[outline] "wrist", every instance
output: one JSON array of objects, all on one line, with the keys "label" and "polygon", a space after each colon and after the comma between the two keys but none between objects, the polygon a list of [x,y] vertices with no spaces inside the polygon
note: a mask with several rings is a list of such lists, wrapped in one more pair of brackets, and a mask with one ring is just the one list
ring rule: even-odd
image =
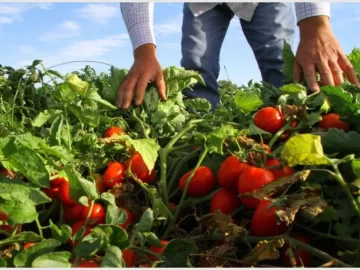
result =
[{"label": "wrist", "polygon": [[155,57],[156,53],[155,45],[151,43],[147,43],[140,46],[134,50],[134,57],[135,59],[142,58],[147,57],[145,58],[151,57]]},{"label": "wrist", "polygon": [[330,20],[328,16],[313,16],[315,17],[310,17],[302,20],[298,23],[299,27],[300,37],[307,36],[311,36],[315,34],[327,32],[331,31],[331,29]]}]

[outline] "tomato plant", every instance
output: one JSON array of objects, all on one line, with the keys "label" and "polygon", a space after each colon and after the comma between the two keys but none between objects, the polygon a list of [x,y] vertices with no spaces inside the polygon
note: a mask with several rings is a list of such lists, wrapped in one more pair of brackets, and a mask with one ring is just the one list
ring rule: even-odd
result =
[{"label": "tomato plant", "polygon": [[62,181],[59,186],[58,195],[59,198],[61,202],[65,205],[74,205],[75,203],[75,201],[71,198],[70,193],[70,183],[67,181]]},{"label": "tomato plant", "polygon": [[268,159],[265,164],[264,167],[266,169],[270,171],[274,174],[276,180],[277,179],[283,177],[287,177],[293,175],[294,173],[294,169],[286,165],[282,165],[280,161],[275,159]]},{"label": "tomato plant", "polygon": [[211,200],[210,205],[210,212],[214,212],[217,210],[219,210],[225,214],[229,215],[235,211],[241,204],[241,202],[237,196],[233,191],[231,191],[224,189],[219,189],[214,195]]},{"label": "tomato plant", "polygon": [[[193,176],[190,181],[190,183],[187,190],[187,195],[192,197],[208,195],[206,194],[210,193],[214,188],[216,183],[215,178],[213,171],[209,168],[205,166],[200,166],[195,172]],[[181,177],[179,183],[179,188],[182,192],[184,191],[187,179],[189,178],[193,171],[194,170],[190,170]]]},{"label": "tomato plant", "polygon": [[[127,169],[131,169],[130,170],[137,178],[146,183],[151,184],[155,181],[156,174],[155,170],[149,171],[142,157],[139,153],[134,153],[131,158],[127,160],[125,164],[126,168]],[[130,164],[131,164],[131,168],[130,168]]]},{"label": "tomato plant", "polygon": [[319,123],[318,122],[319,127],[326,131],[331,128],[340,129],[346,131],[344,132],[348,132],[350,129],[350,124],[340,119],[340,115],[336,113],[329,113],[325,115],[324,115]]},{"label": "tomato plant", "polygon": [[136,252],[134,250],[130,249],[125,249],[123,250],[122,251],[122,257],[125,262],[127,267],[132,268],[135,266],[136,254]]},{"label": "tomato plant", "polygon": [[124,223],[120,224],[121,227],[125,229],[127,229],[128,226],[132,223],[133,219],[133,215],[128,209],[121,207],[119,208],[122,209],[126,214],[126,219]]},{"label": "tomato plant", "polygon": [[121,135],[125,133],[123,129],[121,127],[115,126],[113,127],[111,127],[107,129],[104,135],[105,138],[110,137],[111,137],[115,134],[117,135]]},{"label": "tomato plant", "polygon": [[[85,225],[87,226],[84,226],[85,222],[82,220],[78,220],[71,226],[72,230],[72,236],[74,237],[77,232],[82,228],[84,228],[83,231],[82,238],[88,235],[91,231],[91,226]],[[73,241],[69,241],[69,243],[75,246],[79,243],[76,240],[74,244]]]},{"label": "tomato plant", "polygon": [[[302,267],[308,267],[311,261],[312,257],[311,253],[308,252],[302,249],[290,248],[288,244],[285,244],[281,250],[281,255],[283,259],[286,266],[289,267],[295,266]],[[301,234],[292,232],[290,236],[292,238],[305,244],[309,244],[310,240]],[[291,256],[288,255],[289,249],[291,250],[292,254]]]},{"label": "tomato plant", "polygon": [[[169,242],[165,240],[161,240],[160,243],[161,243],[161,247],[153,246],[149,247],[149,250],[154,253],[161,254],[162,254],[166,247],[168,243]],[[157,259],[153,256],[152,255],[148,255],[149,259],[153,260],[151,261],[156,261]]]},{"label": "tomato plant", "polygon": [[82,213],[82,219],[85,221],[89,214],[89,220],[88,223],[89,224],[93,226],[104,223],[106,214],[105,209],[100,203],[94,203],[90,215],[89,213],[90,211],[90,206],[86,207]]},{"label": "tomato plant", "polygon": [[278,109],[271,107],[265,107],[257,112],[254,117],[254,124],[258,127],[270,133],[274,134],[284,126],[285,122],[285,120],[282,114]]},{"label": "tomato plant", "polygon": [[237,157],[233,156],[230,156],[224,160],[221,165],[218,171],[218,176],[219,184],[223,187],[232,191],[236,190],[240,174],[249,166],[247,163],[240,161]]},{"label": "tomato plant", "polygon": [[103,176],[103,182],[105,187],[110,188],[111,188],[117,184],[121,183],[124,181],[125,177],[125,167],[122,163],[116,162],[112,162],[110,163],[109,163],[105,172]]}]

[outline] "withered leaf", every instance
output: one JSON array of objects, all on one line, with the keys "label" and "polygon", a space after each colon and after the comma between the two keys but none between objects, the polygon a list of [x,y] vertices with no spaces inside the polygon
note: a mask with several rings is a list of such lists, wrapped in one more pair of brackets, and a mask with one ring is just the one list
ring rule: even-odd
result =
[{"label": "withered leaf", "polygon": [[282,247],[285,243],[284,239],[280,238],[281,239],[259,241],[255,248],[244,258],[243,257],[243,261],[252,265],[258,262],[266,260],[274,260],[278,259],[280,255],[278,249]]}]

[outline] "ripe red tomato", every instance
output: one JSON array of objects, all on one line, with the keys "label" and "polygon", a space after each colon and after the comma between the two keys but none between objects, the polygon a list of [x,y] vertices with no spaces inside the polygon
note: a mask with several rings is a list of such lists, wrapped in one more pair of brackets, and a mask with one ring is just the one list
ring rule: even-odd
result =
[{"label": "ripe red tomato", "polygon": [[63,181],[59,186],[58,196],[60,200],[64,205],[68,205],[70,206],[75,204],[75,202],[70,196],[70,183],[67,181]]},{"label": "ripe red tomato", "polygon": [[271,202],[263,200],[259,204],[255,211],[252,217],[251,224],[251,231],[252,235],[264,237],[271,236],[279,235],[284,233],[287,231],[287,227],[285,223],[278,221],[276,215],[276,208],[277,207],[273,206],[269,208],[267,207],[270,206]]},{"label": "ripe red tomato", "polygon": [[50,185],[56,187],[54,186],[58,186],[64,181],[66,181],[66,179],[61,177],[58,177],[50,181]]},{"label": "ripe red tomato", "polygon": [[14,179],[16,175],[15,174],[15,173],[10,170],[3,168],[1,169],[0,170],[0,175],[3,175],[10,179]]},{"label": "ripe red tomato", "polygon": [[101,268],[99,267],[101,266],[96,263],[92,261],[86,261],[82,263],[77,266],[77,268]]},{"label": "ripe red tomato", "polygon": [[14,231],[15,227],[14,225],[6,224],[2,225],[0,225],[0,229],[1,231],[5,231],[11,233]]},{"label": "ripe red tomato", "polygon": [[[149,249],[151,251],[158,254],[162,254],[166,247],[168,243],[168,241],[164,240],[160,240],[162,247],[151,246]],[[148,258],[153,261],[154,261],[158,260],[153,256],[149,254],[148,253]]]},{"label": "ripe red tomato", "polygon": [[341,129],[347,132],[350,130],[350,124],[342,120],[340,120],[340,115],[336,113],[329,113],[323,116],[322,115],[322,120],[318,123],[319,127],[325,130],[326,131],[331,128]]},{"label": "ripe red tomato", "polygon": [[5,221],[8,217],[8,215],[0,211],[0,220]]},{"label": "ripe red tomato", "polygon": [[[98,203],[94,203],[92,210],[90,214],[88,224],[92,226],[97,226],[95,225],[101,224],[105,222],[105,219],[106,213],[104,208],[103,205],[102,205]],[[87,217],[90,210],[90,206],[86,207],[82,213],[82,219],[85,220],[86,220]]]},{"label": "ripe red tomato", "polygon": [[120,223],[120,227],[124,228],[122,229],[127,229],[128,226],[132,223],[133,219],[133,215],[128,209],[121,207],[119,208],[126,212],[126,217],[127,215],[125,222],[121,224]]},{"label": "ripe red tomato", "polygon": [[42,188],[42,190],[48,197],[52,199],[56,198],[59,190],[59,188],[57,187],[53,188]]},{"label": "ripe red tomato", "polygon": [[[307,267],[310,263],[312,258],[311,254],[302,249],[297,249],[293,246],[291,249],[295,258],[295,262],[291,262],[291,258],[287,255],[287,252],[289,248],[289,244],[285,244],[282,248],[281,253],[281,255],[283,259],[286,266],[289,267],[295,266],[300,267],[302,266]],[[305,244],[309,244],[310,240],[302,235],[295,233],[291,233],[291,237]]]},{"label": "ripe red tomato", "polygon": [[35,245],[37,243],[33,242],[29,242],[25,244],[24,243],[24,248],[23,246],[24,250],[30,248],[30,247]]},{"label": "ripe red tomato", "polygon": [[148,184],[152,184],[154,182],[156,175],[156,173],[154,169],[150,173],[142,157],[139,153],[138,154],[137,152],[132,155],[131,159],[128,159],[125,164],[127,170],[130,166],[130,161],[131,163],[131,172],[139,179],[144,182]]},{"label": "ripe red tomato", "polygon": [[79,203],[77,203],[71,207],[70,208],[68,211],[70,211],[70,220],[83,220],[83,213],[88,209],[85,206]]},{"label": "ripe red tomato", "polygon": [[[279,137],[279,138],[281,141],[285,141],[288,140],[289,137],[292,132],[292,130],[285,130]],[[299,122],[298,120],[294,119],[293,119],[290,124],[291,129],[292,128],[296,128],[298,126]]]},{"label": "ripe red tomato", "polygon": [[242,172],[250,165],[246,164],[248,163],[242,162],[236,157],[234,156],[230,156],[224,160],[219,169],[218,174],[219,185],[229,190],[236,191],[239,177]]},{"label": "ripe red tomato", "polygon": [[124,183],[123,182],[125,178],[125,168],[123,164],[118,162],[112,162],[110,163],[109,163],[107,168],[103,176],[104,184],[107,188],[111,188],[117,184],[122,183]]},{"label": "ripe red tomato", "polygon": [[211,200],[210,207],[210,212],[212,213],[216,211],[216,210],[220,210],[222,212],[227,215],[229,215],[235,211],[241,204],[241,202],[239,198],[235,195],[233,191],[230,191],[225,189],[221,189],[215,193]]},{"label": "ripe red tomato", "polygon": [[123,250],[122,251],[122,257],[125,262],[127,267],[129,268],[133,268],[135,266],[136,252],[134,250],[130,249],[125,249]]},{"label": "ripe red tomato", "polygon": [[[258,168],[253,166],[250,166],[240,175],[238,183],[238,194],[250,193],[275,180],[274,174],[270,171],[262,168]],[[245,198],[241,198],[241,201],[245,207],[250,208],[255,208],[259,205],[259,200],[254,198],[247,198],[243,197]]]},{"label": "ripe red tomato", "polygon": [[[84,224],[84,221],[82,220],[78,220],[80,221],[76,221],[72,226],[72,236],[74,236],[80,229]],[[82,236],[82,238],[83,238],[89,234],[90,234],[91,230],[91,226],[87,225],[85,228],[85,230]],[[69,242],[72,246],[73,242],[70,240],[69,241]],[[75,244],[76,246],[78,242],[75,242]]]},{"label": "ripe red tomato", "polygon": [[[209,168],[205,166],[200,166],[196,171],[194,175],[190,181],[187,192],[187,195],[191,197],[199,197],[204,196],[210,193],[214,188],[216,184],[215,179],[215,177],[213,171]],[[179,182],[179,187],[182,192],[184,191],[185,186],[187,178],[189,177],[193,170],[190,170],[182,176]]]},{"label": "ripe red tomato", "polygon": [[285,119],[280,111],[272,107],[265,107],[257,112],[255,115],[253,120],[255,125],[261,129],[268,132],[272,134],[274,134],[283,127],[285,123]]},{"label": "ripe red tomato", "polygon": [[283,177],[287,177],[293,175],[294,173],[294,172],[293,168],[286,165],[282,165],[280,161],[275,159],[268,159],[265,164],[264,167],[266,169],[270,171],[274,174],[276,180],[277,179]]},{"label": "ripe red tomato", "polygon": [[100,194],[106,191],[106,189],[102,175],[101,175],[97,173],[93,173],[92,176],[95,180],[95,182],[97,189]]},{"label": "ripe red tomato", "polygon": [[263,145],[258,144],[254,146],[254,148],[250,150],[248,159],[249,163],[256,166],[259,164],[260,164],[264,163],[265,159],[265,154],[257,151],[263,150],[261,151],[266,151],[269,155],[271,152],[271,151],[270,147],[266,144],[261,144]]},{"label": "ripe red tomato", "polygon": [[107,129],[104,135],[105,138],[110,137],[111,137],[116,134],[117,135],[121,135],[125,133],[123,129],[121,127],[115,126],[113,127],[111,127]]},{"label": "ripe red tomato", "polygon": [[174,210],[176,208],[176,204],[172,202],[169,202],[169,206],[168,204],[170,210]]}]

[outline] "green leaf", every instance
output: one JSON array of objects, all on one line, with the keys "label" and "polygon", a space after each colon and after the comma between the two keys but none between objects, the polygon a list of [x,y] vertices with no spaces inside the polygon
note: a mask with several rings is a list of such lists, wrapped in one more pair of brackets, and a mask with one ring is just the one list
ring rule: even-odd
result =
[{"label": "green leaf", "polygon": [[249,130],[248,135],[259,135],[272,136],[272,134],[268,132],[263,130],[255,125],[253,121],[250,121],[249,126]]},{"label": "green leaf", "polygon": [[59,73],[58,71],[52,70],[46,70],[46,72],[57,77],[61,79],[64,79],[64,76]]},{"label": "green leaf", "polygon": [[46,123],[57,116],[61,111],[57,110],[45,110],[41,112],[33,119],[32,124],[32,126],[37,127],[41,127]]},{"label": "green leaf", "polygon": [[285,77],[290,81],[294,80],[293,79],[293,72],[295,61],[295,56],[292,51],[290,44],[288,43],[284,40],[284,46],[282,54],[283,63],[282,70]]},{"label": "green leaf", "polygon": [[69,268],[71,267],[71,263],[69,261],[71,253],[66,251],[63,251],[59,252],[54,252],[46,254],[44,254],[36,258],[33,262],[31,267],[36,268]]},{"label": "green leaf", "polygon": [[101,264],[101,267],[114,268],[123,268],[124,266],[124,262],[122,258],[122,253],[120,249],[118,247],[114,246],[109,246],[106,250],[104,255],[103,260]]},{"label": "green leaf", "polygon": [[239,132],[238,130],[229,125],[221,127],[215,129],[207,136],[206,141],[206,147],[209,151],[209,153],[213,153],[214,152],[222,155],[223,153],[223,145],[225,140],[230,137],[236,136]]},{"label": "green leaf", "polygon": [[185,106],[189,108],[187,109],[197,112],[210,112],[211,108],[211,104],[207,99],[203,98],[196,98],[192,99],[188,99],[184,101]]},{"label": "green leaf", "polygon": [[262,105],[263,105],[263,101],[261,99],[256,93],[250,92],[244,92],[238,91],[235,96],[234,99],[235,104],[238,109],[245,114],[248,114],[257,109]]},{"label": "green leaf", "polygon": [[51,145],[61,145],[61,135],[62,131],[63,123],[64,120],[62,116],[57,116],[51,126],[50,131],[49,141]]},{"label": "green leaf", "polygon": [[360,73],[360,49],[358,48],[354,48],[348,56],[349,59],[352,64],[355,71],[359,79]]},{"label": "green leaf", "polygon": [[120,249],[124,249],[128,247],[130,244],[127,233],[124,229],[118,226],[114,225],[109,225],[101,224],[94,228],[93,231],[96,234],[102,237],[107,240],[106,241],[107,245],[111,245],[119,247]]},{"label": "green leaf", "polygon": [[52,237],[57,240],[64,244],[70,239],[71,233],[71,228],[70,226],[65,224],[63,225],[61,225],[61,229],[55,224],[51,224],[50,230],[51,228]]},{"label": "green leaf", "polygon": [[32,246],[27,249],[25,249],[20,252],[16,255],[14,259],[14,263],[15,267],[31,267],[31,265],[35,258],[36,258],[44,254],[50,253],[51,252],[57,247],[61,245],[61,242],[58,241],[54,239],[47,239]]},{"label": "green leaf", "polygon": [[106,100],[102,99],[98,92],[97,92],[95,88],[91,88],[88,92],[85,98],[88,100],[93,101],[100,105],[106,109],[111,110],[115,110],[118,108]]},{"label": "green leaf", "polygon": [[292,84],[287,84],[281,87],[280,88],[280,89],[283,93],[284,94],[301,93],[299,92],[305,91],[306,93],[306,87],[300,84],[296,83],[290,83]]},{"label": "green leaf", "polygon": [[321,143],[321,137],[316,135],[308,134],[299,134],[292,137],[285,143],[284,147],[281,152],[281,159],[285,161],[291,167],[298,165],[331,165],[330,161],[326,157],[323,152],[323,149]]},{"label": "green leaf", "polygon": [[5,259],[1,257],[0,258],[0,267],[3,268],[7,267],[7,263]]},{"label": "green leaf", "polygon": [[89,85],[87,82],[83,81],[75,74],[70,74],[66,76],[65,83],[69,86],[71,90],[75,92],[79,95],[85,95],[88,89]]},{"label": "green leaf", "polygon": [[75,248],[74,252],[76,257],[83,258],[88,258],[94,255],[100,250],[106,248],[106,239],[102,238],[98,233],[93,232],[86,236],[85,236]]},{"label": "green leaf", "polygon": [[335,208],[331,207],[327,207],[316,217],[316,221],[317,220],[321,222],[326,222],[328,223],[335,220],[338,220],[339,216],[338,218],[337,210]]},{"label": "green leaf", "polygon": [[188,267],[190,263],[189,260],[189,255],[192,253],[197,252],[198,249],[195,244],[189,242],[181,239],[177,239],[170,241],[167,245],[163,253],[165,260],[166,267]]},{"label": "green leaf", "polygon": [[347,133],[342,130],[336,129],[330,129],[326,132],[319,133],[321,136],[321,140],[324,150],[328,153],[334,153],[338,152],[345,153],[355,153],[360,152],[360,134],[356,132],[352,131]]},{"label": "green leaf", "polygon": [[36,205],[45,204],[43,203],[51,202],[51,199],[47,197],[44,193],[37,188],[29,185],[20,180],[16,179],[9,179],[4,176],[0,176],[0,211],[1,211],[9,215],[7,221],[11,224],[21,224],[33,222],[38,216]]},{"label": "green leaf", "polygon": [[[13,140],[10,141],[6,138],[0,138],[0,151],[6,160],[8,164],[11,164],[12,168],[24,175],[27,179],[36,185],[43,187],[49,187],[49,176],[47,171],[42,161],[36,153],[36,152],[18,144],[15,144]],[[2,144],[3,139],[8,141],[3,148]]]},{"label": "green leaf", "polygon": [[35,232],[26,231],[28,232],[23,232],[0,241],[0,246],[8,245],[14,243],[35,242],[38,242],[42,240],[43,240],[43,238],[37,234],[33,233]]},{"label": "green leaf", "polygon": [[[100,196],[101,200],[103,200],[106,204],[116,206],[115,198],[113,194],[109,192],[103,192]],[[108,209],[107,211],[109,211]]]},{"label": "green leaf", "polygon": [[100,121],[100,113],[99,115],[98,111],[94,111],[89,108],[85,108],[79,105],[71,104],[68,108],[83,124],[88,125],[93,127],[97,127],[99,125]]},{"label": "green leaf", "polygon": [[349,106],[352,105],[352,96],[351,94],[344,91],[341,87],[331,86],[324,86],[322,87],[321,88],[321,92],[325,94],[327,98],[332,109],[336,112],[340,114],[345,114],[350,111],[349,110]]},{"label": "green leaf", "polygon": [[110,205],[107,207],[106,214],[106,224],[114,225],[118,225],[123,223],[126,221],[127,217],[126,215],[127,215],[125,211],[119,208],[115,205]]},{"label": "green leaf", "polygon": [[356,176],[360,177],[360,159],[354,159],[351,164],[352,168],[353,171]]},{"label": "green leaf", "polygon": [[135,151],[139,153],[143,159],[150,173],[154,167],[158,157],[158,151],[160,147],[157,142],[153,139],[139,139],[137,140],[129,140],[130,144],[134,147]]},{"label": "green leaf", "polygon": [[145,238],[147,243],[151,246],[162,247],[161,241],[160,240],[156,234],[152,232],[146,232],[142,234],[146,237]]},{"label": "green leaf", "polygon": [[139,222],[138,223],[134,225],[134,230],[140,232],[150,232],[152,228],[153,220],[154,222],[153,212],[151,208],[147,208],[143,213],[141,218]]},{"label": "green leaf", "polygon": [[42,63],[44,61],[40,60],[34,60],[31,66],[29,67],[35,67]]},{"label": "green leaf", "polygon": [[110,70],[111,75],[108,80],[108,84],[104,86],[104,88],[100,94],[104,99],[108,101],[112,104],[116,104],[118,94],[118,90],[121,84],[121,83],[125,78],[128,72],[127,70],[123,69],[118,69],[112,66]]}]

